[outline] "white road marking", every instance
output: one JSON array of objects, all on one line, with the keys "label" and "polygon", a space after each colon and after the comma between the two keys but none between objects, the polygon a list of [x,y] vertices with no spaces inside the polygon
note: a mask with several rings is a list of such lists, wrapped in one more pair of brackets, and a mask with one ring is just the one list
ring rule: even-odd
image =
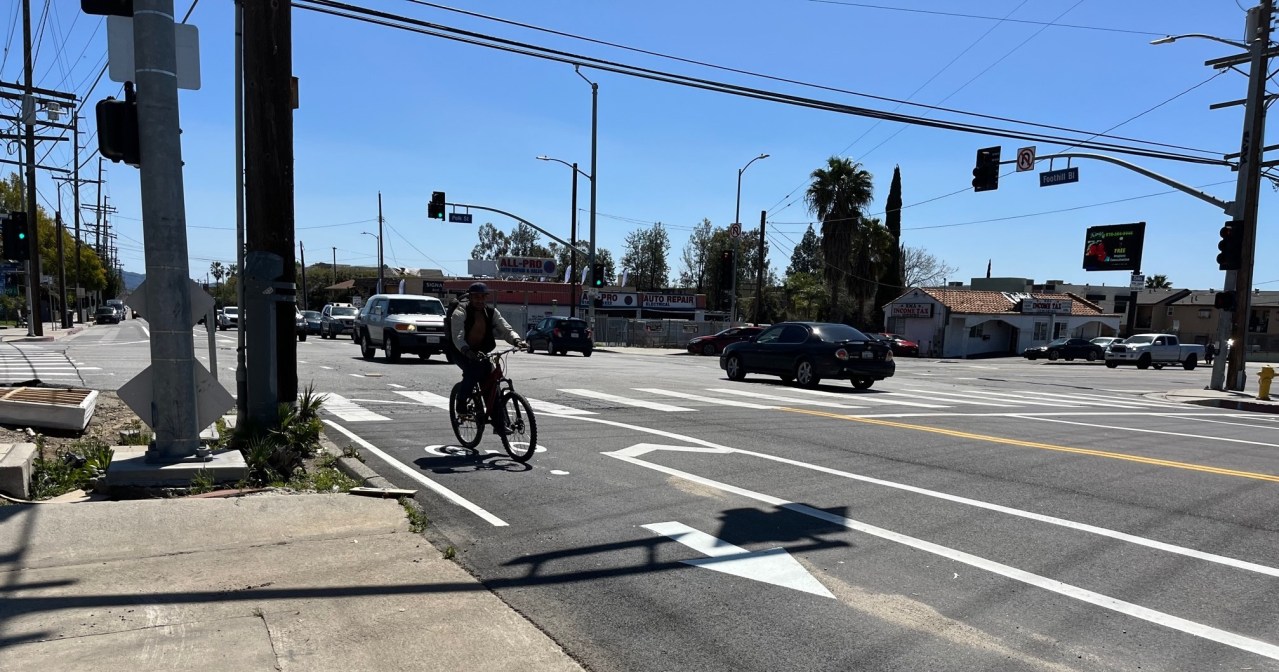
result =
[{"label": "white road marking", "polygon": [[751,552],[681,523],[673,521],[641,526],[671,539],[709,557],[680,561],[686,564],[833,599],[836,597],[784,549],[779,547],[755,552]]},{"label": "white road marking", "polygon": [[584,389],[561,389],[559,391],[579,396],[617,403],[623,405],[667,412],[692,412],[694,409],[670,405],[657,402],[635,399]]},{"label": "white road marking", "polygon": [[[642,460],[621,451],[605,454],[630,463],[805,515],[958,562],[1112,611],[1273,659],[1279,660],[1279,646],[1243,636],[1115,598],[955,549],[810,507]],[[724,452],[718,450],[700,452]]]},{"label": "white road marking", "polygon": [[550,473],[553,475],[569,475],[570,472],[565,471],[561,470],[550,470],[549,474]]},{"label": "white road marking", "polygon": [[918,398],[911,395],[905,395],[895,392],[851,393],[838,393],[821,390],[816,390],[801,388],[795,388],[789,391],[805,394],[825,396],[836,398],[847,399],[862,403],[866,402],[891,405],[900,405],[927,408],[950,408],[946,405],[904,401],[897,397]]},{"label": "white road marking", "polygon": [[450,501],[470,511],[494,526],[509,526],[506,522],[479,506],[462,497],[446,487],[428,478],[420,472],[409,467],[352,432],[330,420],[324,419],[325,423],[339,431],[368,451],[377,456],[391,466],[401,472]]},{"label": "white road marking", "polygon": [[385,421],[389,418],[363,408],[340,395],[326,392],[319,395],[323,400],[323,410],[349,422]]},{"label": "white road marking", "polygon": [[[996,403],[985,401],[975,401],[963,394],[924,390],[907,389],[907,392],[917,393],[914,395],[904,395],[909,396],[937,401],[949,401],[953,403],[958,403],[972,405],[998,407],[1013,407],[1013,404],[1001,403]],[[937,399],[936,395],[942,395],[941,399]],[[955,396],[958,400],[949,398]]]},{"label": "white road marking", "polygon": [[146,326],[139,324],[139,328],[143,331],[144,335],[149,339],[150,335],[149,329]]},{"label": "white road marking", "polygon": [[1157,430],[1120,426],[1111,426],[1061,420],[1027,414],[1017,414],[1013,417],[1023,417],[1042,421],[1083,426],[1092,428],[1168,435],[1186,438],[1220,441],[1270,447],[1279,447],[1279,444],[1214,436],[1199,435],[1177,432]]},{"label": "white road marking", "polygon": [[334,367],[324,365],[320,365],[319,369],[320,368],[326,370],[334,370]]},{"label": "white road marking", "polygon": [[419,404],[435,407],[444,410],[448,410],[449,401],[448,397],[424,391],[404,391],[396,390],[395,393],[413,400]]},{"label": "white road marking", "polygon": [[979,398],[986,399],[998,402],[1015,402],[1014,405],[1048,406],[1051,407],[1070,407],[1087,406],[1092,405],[1079,402],[1074,403],[1062,401],[1033,401],[1022,394],[1012,394],[972,389],[967,391],[963,394],[974,395],[980,395]]},{"label": "white road marking", "polygon": [[865,406],[859,406],[834,402],[801,399],[737,389],[721,388],[707,388],[707,391],[736,395],[759,399],[784,402],[791,405],[805,405],[845,409],[866,408]]},{"label": "white road marking", "polygon": [[764,405],[746,402],[732,400],[718,399],[701,395],[680,392],[655,388],[632,388],[638,391],[684,399],[712,404],[737,407],[760,410],[766,410],[778,408],[776,405]]},{"label": "white road marking", "polygon": [[540,412],[551,413],[561,415],[595,415],[596,413],[586,410],[574,408],[547,401],[529,398],[526,398],[532,408]]},{"label": "white road marking", "polygon": [[405,386],[399,384],[393,383],[386,384],[390,387],[398,389],[405,389]]}]

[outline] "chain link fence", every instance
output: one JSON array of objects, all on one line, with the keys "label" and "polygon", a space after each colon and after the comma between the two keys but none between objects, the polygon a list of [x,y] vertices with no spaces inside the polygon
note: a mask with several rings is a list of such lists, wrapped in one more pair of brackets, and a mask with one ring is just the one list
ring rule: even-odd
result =
[{"label": "chain link fence", "polygon": [[595,334],[595,341],[598,346],[669,348],[684,348],[690,340],[699,336],[715,334],[731,326],[730,322],[720,321],[707,321],[703,322],[673,319],[597,318],[598,327]]}]

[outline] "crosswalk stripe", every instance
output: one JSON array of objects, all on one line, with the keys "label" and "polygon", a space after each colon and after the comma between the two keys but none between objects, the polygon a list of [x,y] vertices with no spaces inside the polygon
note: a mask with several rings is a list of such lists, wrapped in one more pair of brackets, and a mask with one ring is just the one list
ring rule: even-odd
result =
[{"label": "crosswalk stripe", "polygon": [[385,416],[370,411],[339,395],[332,393],[326,393],[322,395],[324,399],[322,409],[348,422],[386,421],[390,419]]},{"label": "crosswalk stripe", "polygon": [[707,391],[736,395],[759,399],[782,402],[794,405],[811,405],[824,407],[845,409],[868,408],[865,406],[848,405],[836,402],[802,399],[762,393],[745,390],[722,388],[707,388]]},{"label": "crosswalk stripe", "polygon": [[764,405],[733,400],[721,399],[695,394],[678,392],[674,391],[655,388],[632,388],[638,391],[713,404],[761,410],[774,409],[778,407],[774,405]]},{"label": "crosswalk stripe", "polygon": [[1140,408],[1141,405],[1121,400],[1084,399],[1062,394],[1034,391],[1025,391],[1020,394],[1029,395],[1033,399],[1039,399],[1060,400],[1066,403],[1088,406],[1095,406],[1111,408]]},{"label": "crosswalk stripe", "polygon": [[418,402],[424,405],[435,407],[444,410],[448,411],[448,397],[443,396],[433,393],[424,391],[394,390],[395,393]]},{"label": "crosswalk stripe", "polygon": [[1079,393],[1066,394],[1062,393],[1065,396],[1078,397],[1082,399],[1093,399],[1109,401],[1112,400],[1118,403],[1161,408],[1181,408],[1185,405],[1178,402],[1166,402],[1141,398],[1122,397]]},{"label": "crosswalk stripe", "polygon": [[1028,395],[1035,394],[1031,392],[1006,393],[981,390],[970,390],[969,394],[979,395],[983,398],[991,398],[997,401],[1008,401],[1023,405],[1057,407],[1089,406],[1094,405],[1083,402],[1073,402],[1062,400],[1045,399]]},{"label": "crosswalk stripe", "polygon": [[[907,392],[914,392],[918,398],[938,400],[935,395],[941,395],[942,399],[954,403],[983,406],[1002,407],[1013,407],[1013,404],[1001,403],[997,403],[986,401],[974,401],[965,394],[951,393],[936,391],[907,389]],[[959,399],[951,399],[956,396]],[[928,396],[918,396],[920,395],[930,395]]]},{"label": "crosswalk stripe", "polygon": [[848,393],[838,393],[821,390],[816,390],[801,388],[795,388],[790,391],[804,394],[817,395],[854,400],[859,403],[868,402],[877,404],[900,405],[927,408],[947,408],[951,406],[940,404],[934,404],[918,402],[902,401],[899,397],[919,398],[911,395],[904,395],[898,392]]},{"label": "crosswalk stripe", "polygon": [[696,410],[693,409],[644,400],[635,399],[584,389],[562,389],[559,391],[579,396],[617,403],[623,405],[667,412],[690,412]]},{"label": "crosswalk stripe", "polygon": [[529,398],[526,398],[530,405],[537,411],[541,411],[554,414],[578,416],[585,415],[596,415],[595,412],[582,409],[578,409],[547,401]]}]

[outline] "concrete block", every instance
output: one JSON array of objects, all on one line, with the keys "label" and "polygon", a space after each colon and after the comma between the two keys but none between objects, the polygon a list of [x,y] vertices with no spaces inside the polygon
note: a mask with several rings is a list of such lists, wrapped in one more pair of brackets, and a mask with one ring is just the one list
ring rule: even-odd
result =
[{"label": "concrete block", "polygon": [[0,443],[0,492],[10,496],[22,499],[29,499],[30,493],[29,489],[37,446],[33,443],[20,443],[14,444]]},{"label": "concrete block", "polygon": [[190,485],[195,477],[203,471],[210,475],[214,483],[236,483],[247,477],[248,467],[240,451],[225,451],[212,454],[207,460],[193,457],[177,462],[154,463],[146,461],[146,446],[113,446],[115,453],[106,475],[107,485],[112,488],[123,486],[152,487],[185,487]]},{"label": "concrete block", "polygon": [[19,387],[0,395],[0,424],[83,431],[87,426],[94,412],[99,394],[98,390]]}]

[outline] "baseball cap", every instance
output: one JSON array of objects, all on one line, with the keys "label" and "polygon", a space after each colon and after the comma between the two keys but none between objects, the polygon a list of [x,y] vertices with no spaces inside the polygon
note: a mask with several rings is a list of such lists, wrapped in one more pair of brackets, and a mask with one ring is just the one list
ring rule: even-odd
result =
[{"label": "baseball cap", "polygon": [[468,293],[477,294],[488,294],[489,290],[485,284],[481,282],[477,282],[470,285],[468,289]]}]

